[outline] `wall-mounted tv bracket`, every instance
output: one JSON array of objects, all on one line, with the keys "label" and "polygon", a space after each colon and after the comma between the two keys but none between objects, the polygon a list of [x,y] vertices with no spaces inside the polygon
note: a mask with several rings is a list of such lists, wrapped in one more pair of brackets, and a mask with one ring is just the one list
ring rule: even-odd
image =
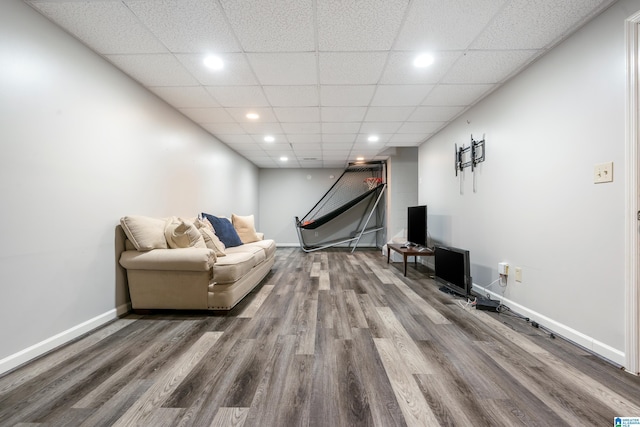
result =
[{"label": "wall-mounted tv bracket", "polygon": [[484,134],[482,140],[478,141],[474,140],[472,134],[471,139],[470,146],[466,147],[463,146],[459,148],[455,143],[455,174],[458,175],[458,171],[463,171],[465,168],[470,166],[473,172],[477,164],[485,161],[485,139]]}]

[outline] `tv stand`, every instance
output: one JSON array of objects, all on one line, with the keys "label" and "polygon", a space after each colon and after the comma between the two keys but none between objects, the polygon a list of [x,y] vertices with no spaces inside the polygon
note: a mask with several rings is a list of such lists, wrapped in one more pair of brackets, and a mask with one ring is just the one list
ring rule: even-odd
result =
[{"label": "tv stand", "polygon": [[404,276],[406,276],[407,270],[407,258],[411,256],[415,257],[414,258],[414,265],[418,266],[417,265],[417,257],[422,256],[434,256],[434,251],[428,248],[416,246],[410,247],[404,244],[391,243],[387,243],[387,263],[391,262],[390,261],[390,254],[391,250],[399,253],[403,255],[404,272]]}]

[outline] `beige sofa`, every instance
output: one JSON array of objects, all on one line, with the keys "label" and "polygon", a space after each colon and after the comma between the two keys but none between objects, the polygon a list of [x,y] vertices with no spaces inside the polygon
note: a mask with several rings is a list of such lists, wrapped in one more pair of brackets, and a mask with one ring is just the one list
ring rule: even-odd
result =
[{"label": "beige sofa", "polygon": [[238,229],[242,244],[228,248],[220,241],[208,220],[172,218],[159,219],[140,216],[128,216],[121,219],[121,226],[127,238],[124,251],[120,255],[119,264],[126,269],[129,290],[133,309],[175,309],[230,310],[255,287],[259,284],[272,268],[275,260],[276,246],[274,240],[264,239],[263,234],[254,232],[252,216],[241,217],[233,215],[233,227]]}]

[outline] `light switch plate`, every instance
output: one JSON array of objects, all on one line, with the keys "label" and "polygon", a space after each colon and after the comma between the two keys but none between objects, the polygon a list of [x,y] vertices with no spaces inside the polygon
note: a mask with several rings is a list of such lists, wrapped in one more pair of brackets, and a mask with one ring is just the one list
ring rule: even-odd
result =
[{"label": "light switch plate", "polygon": [[594,183],[604,183],[613,181],[613,162],[607,162],[605,163],[597,164],[594,168]]}]

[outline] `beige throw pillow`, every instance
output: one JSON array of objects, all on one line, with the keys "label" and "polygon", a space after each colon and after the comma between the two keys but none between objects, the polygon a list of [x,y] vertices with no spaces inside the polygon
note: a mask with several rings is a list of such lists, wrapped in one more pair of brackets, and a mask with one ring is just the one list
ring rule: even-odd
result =
[{"label": "beige throw pillow", "polygon": [[167,249],[167,243],[164,232],[165,226],[165,220],[161,219],[137,215],[121,217],[120,221],[121,225],[127,237],[138,251],[148,251],[154,249]]},{"label": "beige throw pillow", "polygon": [[232,222],[233,226],[241,240],[243,244],[254,242],[260,240],[256,233],[254,222],[254,215],[242,216],[232,214]]},{"label": "beige throw pillow", "polygon": [[194,247],[205,248],[207,247],[202,236],[199,231],[193,223],[184,220],[180,218],[172,217],[166,221],[164,232],[166,240],[170,248],[183,248]]},{"label": "beige throw pillow", "polygon": [[208,248],[213,249],[217,257],[222,257],[226,255],[225,250],[225,246],[215,234],[213,231],[206,227],[200,227],[199,231],[204,239],[205,244]]}]

